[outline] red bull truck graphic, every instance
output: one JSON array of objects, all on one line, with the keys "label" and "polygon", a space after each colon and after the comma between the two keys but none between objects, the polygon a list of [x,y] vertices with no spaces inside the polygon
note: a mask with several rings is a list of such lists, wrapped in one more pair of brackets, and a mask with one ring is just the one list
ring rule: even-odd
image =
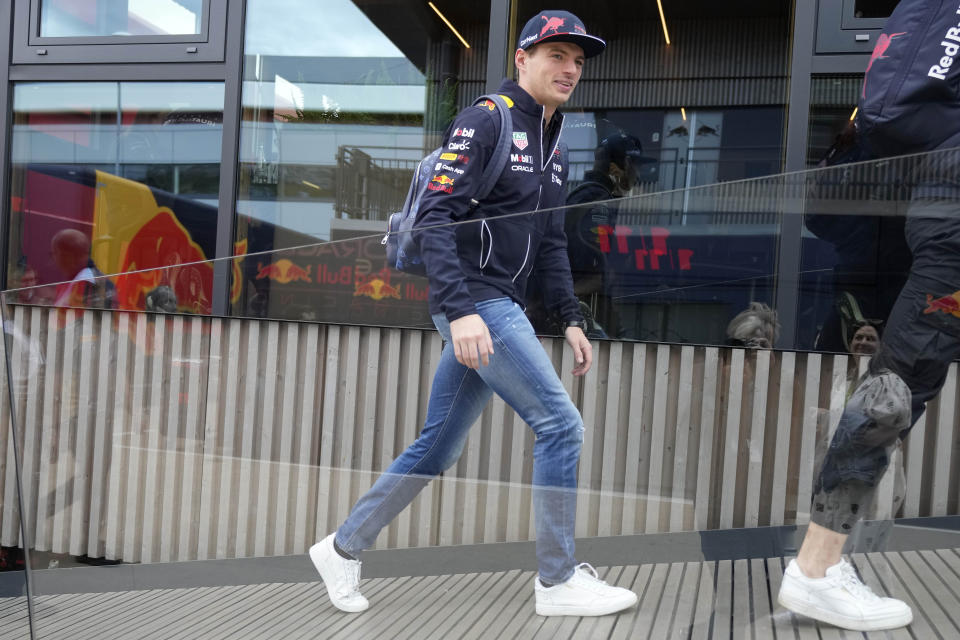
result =
[{"label": "red bull truck graphic", "polygon": [[147,293],[159,286],[170,287],[176,298],[176,311],[191,313],[211,313],[214,271],[208,260],[215,245],[216,208],[189,198],[175,195],[97,170],[57,165],[28,165],[22,169],[23,195],[12,202],[12,234],[19,239],[23,260],[36,275],[37,285],[69,280],[49,257],[51,238],[61,229],[75,229],[89,238],[91,260],[100,272],[111,275],[117,291],[116,308],[142,311]]},{"label": "red bull truck graphic", "polygon": [[[11,235],[18,239],[23,260],[29,267],[31,280],[11,278],[9,287],[52,284],[45,293],[21,301],[32,304],[53,304],[56,299],[54,284],[67,279],[50,258],[50,239],[63,228],[76,229],[90,239],[90,257],[101,273],[108,274],[116,289],[114,309],[144,311],[147,294],[164,285],[174,292],[177,313],[210,314],[213,310],[214,286],[212,258],[216,243],[217,207],[96,170],[60,165],[28,165],[18,168],[23,185],[20,195],[12,200]],[[385,257],[377,237],[370,242],[345,239],[331,243],[240,214],[236,217],[239,240],[234,243],[229,297],[234,315],[334,322],[417,326],[429,324],[426,281],[384,269]],[[302,247],[298,250],[276,251],[276,245]],[[437,185],[451,187],[445,180]]]}]

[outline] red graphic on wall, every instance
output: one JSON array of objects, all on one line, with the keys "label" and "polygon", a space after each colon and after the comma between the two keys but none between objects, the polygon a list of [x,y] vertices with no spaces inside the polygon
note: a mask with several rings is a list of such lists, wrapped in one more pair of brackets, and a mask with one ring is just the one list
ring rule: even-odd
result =
[{"label": "red graphic on wall", "polygon": [[[691,270],[691,260],[695,251],[686,248],[668,249],[667,242],[671,232],[667,229],[660,227],[652,227],[649,236],[651,243],[647,245],[647,236],[643,235],[642,228],[637,229],[641,247],[633,250],[636,269],[643,271],[648,269],[654,271],[669,269],[684,271]],[[612,253],[611,238],[615,241],[617,254],[631,254],[628,241],[633,233],[634,229],[628,226],[619,226],[602,225],[596,228],[601,253]]]}]

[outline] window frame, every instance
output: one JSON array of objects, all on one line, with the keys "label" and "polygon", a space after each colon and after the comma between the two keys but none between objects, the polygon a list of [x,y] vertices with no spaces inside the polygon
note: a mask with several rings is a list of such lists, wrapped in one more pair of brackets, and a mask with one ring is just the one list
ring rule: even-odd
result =
[{"label": "window frame", "polygon": [[43,37],[39,36],[41,0],[14,0],[14,22],[12,52],[12,64],[136,63],[179,62],[223,62],[225,58],[227,8],[228,0],[204,0],[201,34],[136,36]]}]

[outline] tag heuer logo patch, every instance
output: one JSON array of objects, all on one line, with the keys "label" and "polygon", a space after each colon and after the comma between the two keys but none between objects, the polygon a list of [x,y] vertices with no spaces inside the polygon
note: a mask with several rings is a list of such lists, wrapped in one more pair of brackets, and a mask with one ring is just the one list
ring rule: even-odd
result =
[{"label": "tag heuer logo patch", "polygon": [[524,150],[528,145],[527,132],[513,132],[513,144],[520,150]]}]

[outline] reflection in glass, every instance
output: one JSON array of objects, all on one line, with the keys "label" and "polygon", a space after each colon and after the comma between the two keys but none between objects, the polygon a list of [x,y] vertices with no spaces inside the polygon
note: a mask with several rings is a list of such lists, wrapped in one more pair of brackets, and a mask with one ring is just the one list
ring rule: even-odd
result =
[{"label": "reflection in glass", "polygon": [[[378,2],[339,0],[324,3],[322,12],[305,12],[296,0],[258,0],[248,2],[247,10],[236,247],[237,253],[252,253],[381,233],[388,215],[401,207],[415,164],[439,142],[439,136],[459,108],[482,92],[489,10],[469,3],[442,7],[446,15],[471,44],[467,50],[425,4],[405,1],[389,7]],[[388,274],[380,251],[358,256],[339,256],[340,263],[320,273],[316,270],[325,248],[313,247],[292,258],[290,267],[252,258],[242,260],[241,281],[233,283],[234,314],[294,319],[323,319],[330,305],[340,305],[371,282],[381,281],[388,290],[396,286],[403,304],[408,304],[406,282]],[[321,291],[339,288],[340,294],[317,305]],[[401,314],[413,327],[429,320],[421,316]]]},{"label": "reflection in glass", "polygon": [[[820,167],[833,167],[812,179],[809,197],[811,203],[804,216],[805,232],[824,242],[827,250],[815,251],[808,247],[801,256],[801,300],[797,347],[844,353],[860,353],[882,335],[886,321],[901,290],[906,282],[912,259],[905,235],[905,207],[910,195],[911,185],[904,173],[908,160],[891,164],[878,162],[871,175],[855,164],[870,158],[858,139],[852,121],[844,117],[842,127],[820,161]],[[865,202],[852,203],[837,210],[823,204],[821,199],[838,190],[855,188],[862,191]]]},{"label": "reflection in glass", "polygon": [[21,83],[14,87],[14,124],[12,142],[12,186],[8,286],[48,285],[23,292],[20,302],[142,310],[157,293],[169,290],[176,296],[175,310],[208,314],[211,309],[213,280],[210,265],[189,266],[163,273],[169,280],[157,280],[158,272],[126,275],[102,287],[97,276],[207,260],[214,252],[222,130],[223,90],[220,83]]},{"label": "reflection in glass", "polygon": [[901,0],[855,0],[854,5],[854,16],[858,18],[888,18]]},{"label": "reflection in glass", "polygon": [[40,0],[40,37],[49,37],[140,36],[201,34],[204,0],[126,0],[122,2],[111,0]]},{"label": "reflection in glass", "polygon": [[[98,588],[119,575],[91,565],[137,562],[136,589],[150,583],[181,587],[170,594],[194,602],[186,584],[170,585],[170,575],[183,578],[188,562],[200,561],[205,580],[232,580],[257,583],[270,560],[251,570],[226,559],[293,555],[277,565],[304,567],[303,581],[316,580],[304,556],[309,545],[343,521],[347,510],[423,424],[430,376],[443,347],[436,332],[404,329],[397,305],[410,303],[399,273],[389,270],[331,304],[315,304],[327,314],[316,323],[135,313],[22,304],[26,290],[4,291],[5,325],[24,337],[9,352],[15,387],[30,530],[39,594],[55,605],[63,582],[79,574]],[[559,340],[545,339],[544,347],[590,428],[585,434],[577,484],[577,536],[598,548],[617,536],[652,550],[647,557],[620,551],[608,561],[646,579],[675,571],[657,552],[648,535],[700,531],[676,559],[707,586],[706,610],[714,611],[714,585],[756,580],[776,580],[784,564],[758,555],[791,555],[792,526],[808,520],[818,442],[828,442],[848,393],[848,355],[608,340],[594,340],[595,368],[584,381],[573,380]],[[485,409],[464,445],[463,455],[376,542],[380,549],[474,544],[533,540],[531,473],[532,435],[503,403],[494,401]],[[776,215],[902,214],[917,178],[915,158],[829,168],[726,185],[616,199],[620,211],[646,216],[681,240],[684,228],[652,217],[685,197],[714,237],[722,239],[738,219]],[[876,499],[863,509],[879,518],[954,515],[959,511],[952,486],[960,460],[948,454],[957,430],[953,401],[958,381],[954,364],[944,394],[928,403],[923,437],[915,433],[893,457],[903,460],[908,492],[889,473],[878,479]],[[379,249],[380,235],[321,244],[244,257],[276,268],[267,272],[279,280],[340,271]],[[632,235],[611,236],[611,251],[645,265],[681,265],[680,245],[631,244]],[[745,304],[748,280],[732,284],[703,268],[698,280],[738,296],[725,315],[700,314],[698,323],[721,335]],[[956,301],[948,293],[925,301],[926,322],[953,322]],[[52,606],[40,631],[88,622]],[[221,609],[229,599],[216,597],[207,609],[172,619],[171,629]],[[881,201],[869,198],[871,184],[893,181],[905,186]],[[680,299],[698,286],[651,289],[665,299]],[[457,600],[448,617],[433,612],[422,624],[437,625],[469,606]],[[690,626],[717,620],[747,628],[722,611]],[[506,591],[505,578],[486,576],[494,592]],[[332,610],[318,606],[317,625],[331,621]],[[771,624],[786,617],[762,613],[750,619]],[[857,544],[883,544],[870,530]],[[170,602],[148,598],[158,616]],[[113,585],[120,592],[135,588],[131,581]],[[861,374],[868,365],[863,357],[852,367]],[[633,253],[618,253],[621,237]],[[398,606],[384,596],[377,606]],[[403,577],[398,588],[415,587]]]}]

